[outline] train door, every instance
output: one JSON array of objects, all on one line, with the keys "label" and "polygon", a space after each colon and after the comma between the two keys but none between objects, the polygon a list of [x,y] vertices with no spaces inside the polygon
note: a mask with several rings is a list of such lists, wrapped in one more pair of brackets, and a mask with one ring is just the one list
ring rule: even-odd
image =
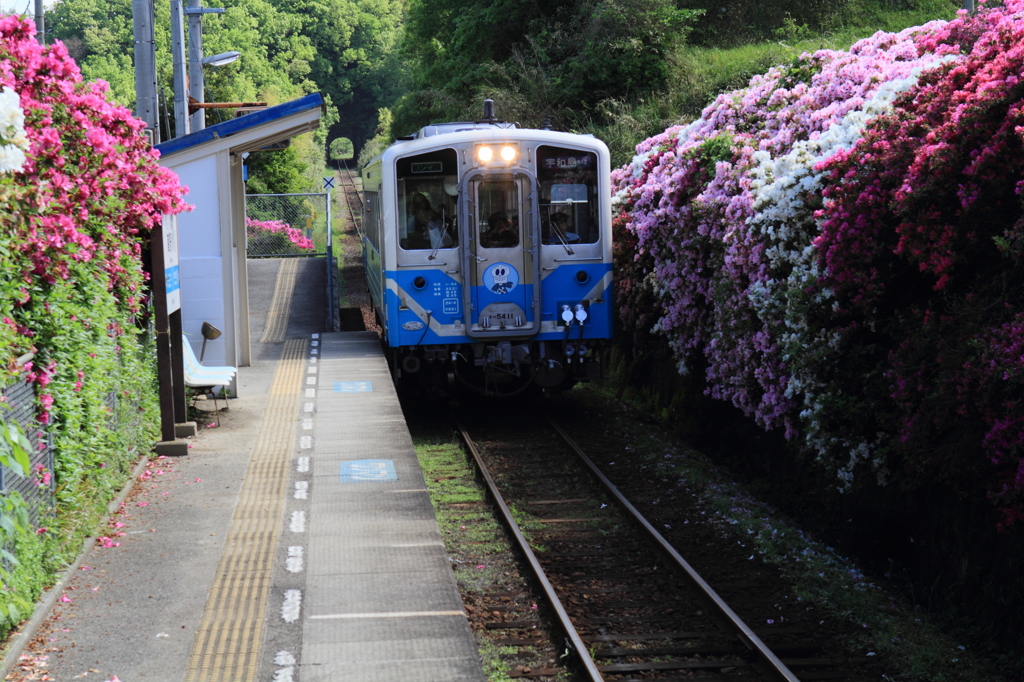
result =
[{"label": "train door", "polygon": [[466,308],[471,311],[467,332],[473,338],[531,336],[539,330],[539,299],[536,294],[536,245],[539,239],[532,179],[522,173],[503,175],[479,175],[469,178],[467,185],[467,218],[464,222],[467,240],[468,277],[465,289]]}]

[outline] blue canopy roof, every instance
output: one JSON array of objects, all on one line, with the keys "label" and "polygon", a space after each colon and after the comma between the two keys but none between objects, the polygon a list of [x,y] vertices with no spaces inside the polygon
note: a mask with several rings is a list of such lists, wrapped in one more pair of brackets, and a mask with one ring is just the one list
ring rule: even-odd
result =
[{"label": "blue canopy roof", "polygon": [[228,137],[292,115],[318,107],[323,108],[324,102],[320,93],[314,93],[292,101],[274,106],[207,127],[202,130],[155,145],[162,158],[211,141]]}]

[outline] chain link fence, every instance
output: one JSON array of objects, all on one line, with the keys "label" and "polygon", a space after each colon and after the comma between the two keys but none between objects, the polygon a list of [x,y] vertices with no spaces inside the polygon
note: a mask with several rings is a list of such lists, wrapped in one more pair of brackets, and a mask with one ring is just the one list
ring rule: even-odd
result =
[{"label": "chain link fence", "polygon": [[20,379],[5,387],[0,391],[8,408],[4,411],[3,420],[21,425],[30,443],[29,456],[32,470],[28,476],[21,476],[6,467],[0,466],[0,494],[7,494],[13,491],[20,493],[26,503],[30,523],[37,526],[42,517],[51,512],[54,505],[54,455],[50,438],[36,419],[35,389],[33,384]]},{"label": "chain link fence", "polygon": [[268,194],[246,195],[247,258],[275,258],[299,256],[326,256],[328,243],[328,193],[301,193],[297,194]]}]

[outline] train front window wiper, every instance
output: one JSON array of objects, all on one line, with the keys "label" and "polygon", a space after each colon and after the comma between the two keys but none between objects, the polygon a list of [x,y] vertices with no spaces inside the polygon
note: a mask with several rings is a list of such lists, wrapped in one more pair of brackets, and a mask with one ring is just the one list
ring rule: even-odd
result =
[{"label": "train front window wiper", "polygon": [[558,228],[552,225],[552,231],[556,236],[568,255],[574,255],[574,252],[567,241],[564,236]]},{"label": "train front window wiper", "polygon": [[440,225],[435,234],[434,230],[429,230],[428,233],[433,242],[433,250],[427,259],[431,261],[435,259],[439,250],[443,244],[446,231],[446,218],[444,209],[442,207],[440,215]]}]

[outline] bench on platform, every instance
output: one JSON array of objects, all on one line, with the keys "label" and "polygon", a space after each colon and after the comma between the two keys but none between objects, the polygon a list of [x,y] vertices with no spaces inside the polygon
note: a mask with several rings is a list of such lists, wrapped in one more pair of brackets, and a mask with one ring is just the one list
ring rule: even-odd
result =
[{"label": "bench on platform", "polygon": [[237,368],[230,366],[203,366],[196,357],[188,339],[182,335],[184,380],[186,387],[192,389],[195,396],[207,394],[214,394],[215,410],[217,408],[215,388],[229,385],[237,373]]}]

